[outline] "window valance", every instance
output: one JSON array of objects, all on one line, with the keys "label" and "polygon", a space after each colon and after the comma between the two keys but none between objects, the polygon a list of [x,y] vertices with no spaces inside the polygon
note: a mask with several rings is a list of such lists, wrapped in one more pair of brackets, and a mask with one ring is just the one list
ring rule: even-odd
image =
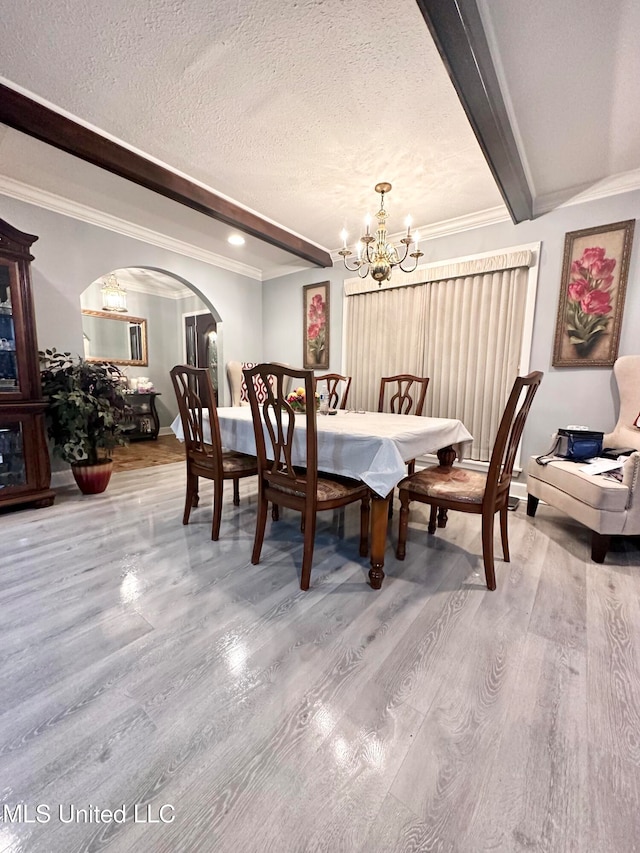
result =
[{"label": "window valance", "polygon": [[[525,249],[466,260],[461,260],[446,264],[437,264],[425,265],[408,274],[397,273],[397,278],[391,283],[386,283],[381,289],[386,291],[391,289],[437,281],[446,281],[457,278],[518,268],[528,268],[532,266],[535,260],[533,250]],[[369,277],[362,279],[357,277],[344,280],[344,291],[346,296],[379,291],[378,283]]]}]

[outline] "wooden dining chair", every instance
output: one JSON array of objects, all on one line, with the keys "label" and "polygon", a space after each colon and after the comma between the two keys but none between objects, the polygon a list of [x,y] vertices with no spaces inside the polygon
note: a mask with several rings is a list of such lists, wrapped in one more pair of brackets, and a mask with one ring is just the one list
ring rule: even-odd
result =
[{"label": "wooden dining chair", "polygon": [[[339,408],[343,410],[346,408],[352,377],[333,373],[316,376],[315,378],[316,388],[319,382],[326,382],[328,394],[328,402],[329,408]],[[344,383],[343,390],[341,396],[339,389],[340,383]]]},{"label": "wooden dining chair", "polygon": [[[314,400],[315,386],[313,371],[266,363],[244,371],[252,414],[258,459],[258,513],[253,551],[251,560],[252,564],[259,564],[265,531],[268,502],[301,512],[304,532],[304,544],[300,586],[303,591],[309,588],[316,529],[317,512],[341,507],[357,501],[361,501],[360,556],[366,556],[368,552],[368,540],[370,495],[368,487],[361,481],[318,472],[316,411],[314,406],[307,407],[306,412],[296,414],[286,399],[288,387],[304,387],[306,400]],[[260,404],[255,390],[254,377],[259,377],[267,390],[267,399]],[[294,442],[299,453],[303,453],[302,466],[294,463]],[[303,437],[296,436],[301,430],[307,430]]]},{"label": "wooden dining chair", "polygon": [[[463,512],[480,514],[482,518],[482,545],[486,582],[488,590],[496,590],[494,564],[493,531],[495,514],[499,511],[503,553],[505,562],[510,561],[507,528],[509,490],[516,452],[533,399],[543,376],[543,372],[535,371],[526,376],[516,378],[499,426],[487,474],[458,467],[429,467],[402,480],[398,486],[401,505],[398,542],[395,556],[400,560],[404,560],[409,516],[410,501],[417,501],[431,505],[428,533],[435,533],[438,510],[457,510]],[[437,525],[443,527],[446,523],[446,512]]]},{"label": "wooden dining chair", "polygon": [[[381,378],[379,395],[378,412],[385,412],[385,397],[390,394],[388,405],[389,411],[396,414],[415,415],[422,416],[427,389],[429,382],[429,377],[423,377],[407,374],[402,374]],[[415,470],[415,460],[410,460],[407,464],[408,474],[413,474]],[[390,511],[392,508],[392,503],[390,503]]]},{"label": "wooden dining chair", "polygon": [[177,365],[170,372],[176,396],[183,429],[186,455],[187,479],[183,525],[188,524],[191,508],[199,505],[198,477],[203,477],[214,482],[214,493],[212,531],[212,540],[217,541],[219,537],[223,498],[223,484],[225,480],[233,480],[233,502],[235,506],[239,505],[239,478],[257,475],[257,459],[253,456],[222,449],[214,391],[209,370],[205,368],[196,368],[184,365]]}]

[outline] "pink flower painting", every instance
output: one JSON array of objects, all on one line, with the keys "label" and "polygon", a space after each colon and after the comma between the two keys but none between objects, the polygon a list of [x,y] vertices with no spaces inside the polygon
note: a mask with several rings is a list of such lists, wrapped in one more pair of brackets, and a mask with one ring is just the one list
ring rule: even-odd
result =
[{"label": "pink flower painting", "polygon": [[611,367],[617,358],[635,222],[634,219],[565,233],[563,266],[552,362],[554,367]]},{"label": "pink flower painting", "polygon": [[579,354],[586,355],[599,338],[608,331],[613,312],[611,291],[613,283],[616,260],[606,256],[604,247],[592,247],[584,249],[580,258],[571,262],[570,279],[567,292],[566,333]]},{"label": "pink flower painting", "polygon": [[328,283],[319,285],[309,285],[304,289],[305,317],[305,367],[328,367]]}]

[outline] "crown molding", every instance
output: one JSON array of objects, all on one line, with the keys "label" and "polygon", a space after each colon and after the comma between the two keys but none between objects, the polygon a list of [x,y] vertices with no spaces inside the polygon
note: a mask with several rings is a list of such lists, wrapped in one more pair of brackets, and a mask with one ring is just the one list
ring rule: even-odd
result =
[{"label": "crown molding", "polygon": [[565,190],[547,194],[536,199],[535,206],[535,215],[539,216],[558,208],[576,205],[640,189],[640,168],[605,178],[592,185],[585,184]]},{"label": "crown molding", "polygon": [[19,200],[105,229],[206,263],[262,282],[262,270],[203,249],[194,245],[178,240],[79,203],[0,174],[0,193]]}]

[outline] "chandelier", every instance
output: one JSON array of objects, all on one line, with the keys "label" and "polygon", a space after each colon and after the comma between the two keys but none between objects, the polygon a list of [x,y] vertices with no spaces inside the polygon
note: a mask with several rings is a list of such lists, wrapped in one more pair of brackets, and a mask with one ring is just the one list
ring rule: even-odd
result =
[{"label": "chandelier", "polygon": [[126,291],[121,287],[116,278],[115,274],[111,273],[108,277],[101,289],[103,305],[103,311],[127,312],[126,299]]},{"label": "chandelier", "polygon": [[[359,277],[364,278],[369,274],[381,285],[383,281],[390,279],[393,267],[398,267],[405,273],[413,272],[417,267],[419,259],[424,253],[418,250],[419,236],[417,232],[411,233],[411,220],[409,216],[406,221],[407,229],[406,236],[399,241],[404,245],[404,249],[398,249],[387,241],[386,221],[388,214],[384,207],[384,197],[392,188],[391,183],[381,182],[376,185],[374,189],[381,196],[380,208],[376,215],[378,226],[374,237],[370,232],[370,216],[366,220],[366,233],[360,237],[356,247],[357,255],[355,259],[350,258],[351,250],[347,248],[347,234],[345,230],[342,231],[343,248],[339,251],[348,270],[358,272]],[[409,257],[414,259],[410,268],[406,268],[403,264]],[[414,251],[409,253],[410,244],[414,243]],[[349,265],[348,260],[353,260],[354,266]]]}]

